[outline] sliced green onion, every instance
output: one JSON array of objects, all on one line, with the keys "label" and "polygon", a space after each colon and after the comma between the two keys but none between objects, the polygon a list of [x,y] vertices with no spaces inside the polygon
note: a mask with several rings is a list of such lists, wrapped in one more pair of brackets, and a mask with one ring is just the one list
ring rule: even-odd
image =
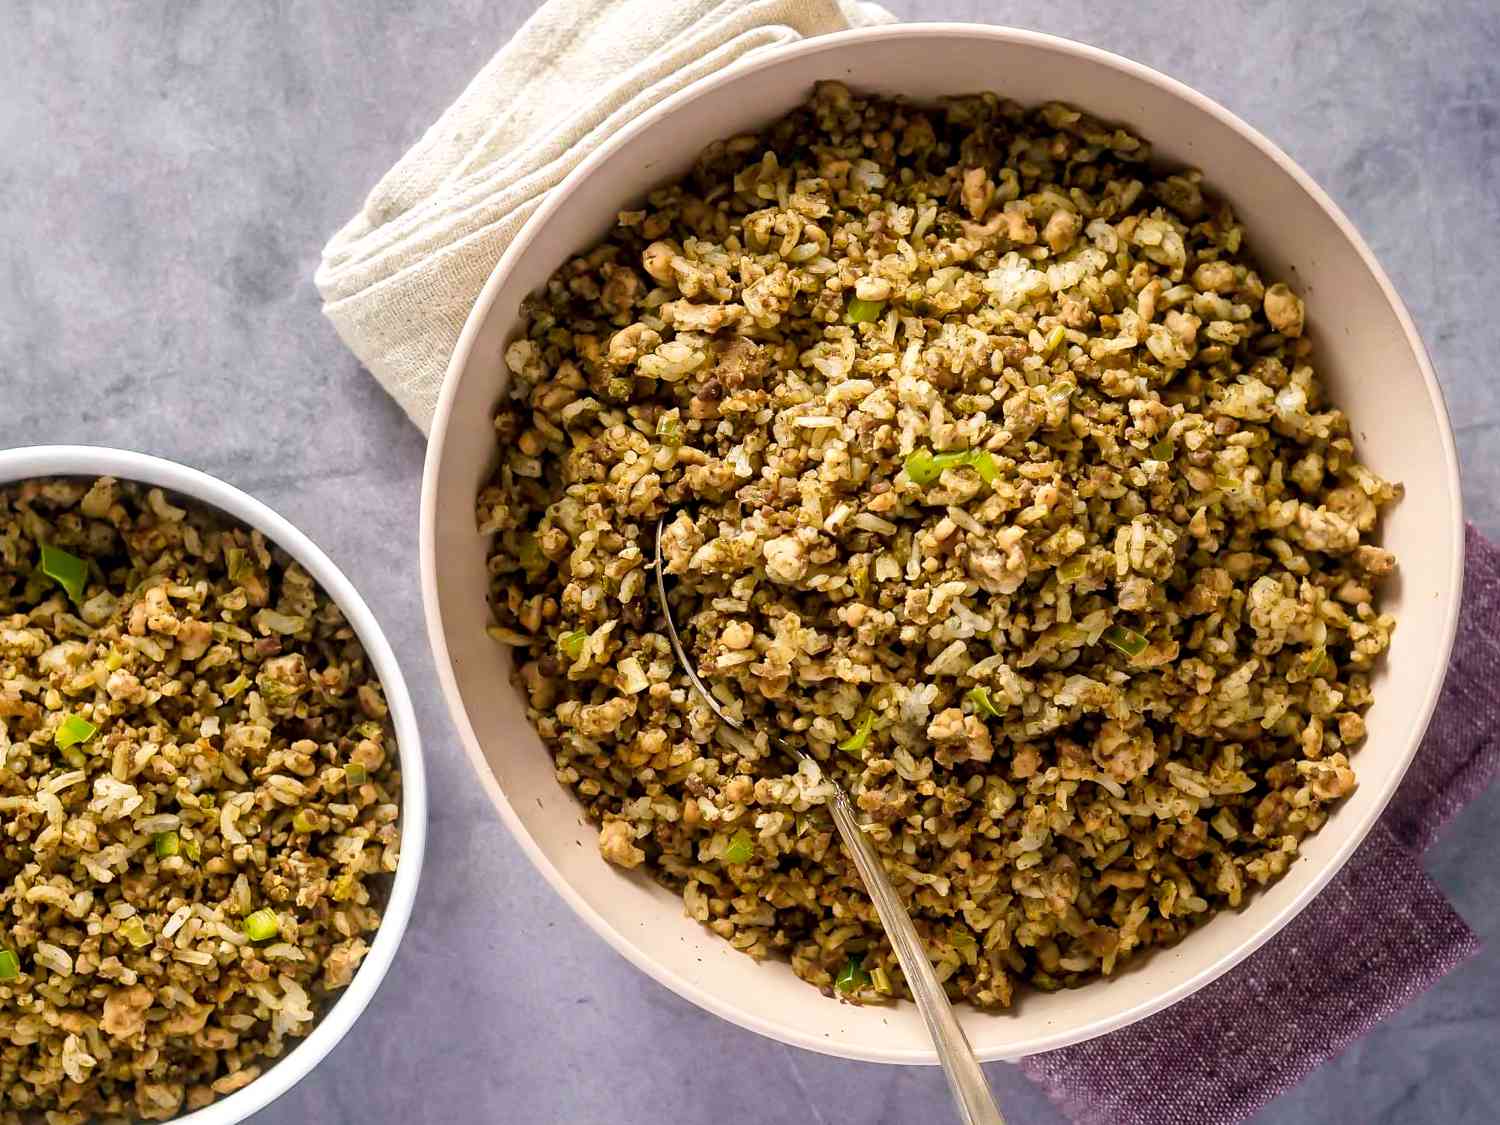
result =
[{"label": "sliced green onion", "polygon": [[1175,443],[1169,439],[1164,439],[1151,446],[1149,451],[1152,458],[1161,461],[1169,461],[1175,456]]},{"label": "sliced green onion", "polygon": [[41,571],[61,585],[75,603],[80,603],[86,586],[88,567],[84,560],[64,550],[45,544],[41,544]]},{"label": "sliced green onion", "polygon": [[135,948],[139,949],[151,944],[152,940],[141,919],[138,915],[133,915],[120,924],[117,932]]},{"label": "sliced green onion", "polygon": [[1230,492],[1235,492],[1239,489],[1241,482],[1237,476],[1227,473],[1217,471],[1214,475],[1214,481],[1216,486],[1223,491]]},{"label": "sliced green onion", "polygon": [[992,485],[998,477],[998,470],[991,454],[984,450],[976,450],[970,455],[970,463],[984,482]]},{"label": "sliced green onion", "polygon": [[181,839],[176,831],[167,831],[155,835],[153,839],[153,845],[155,853],[158,858],[165,858],[178,855],[181,849]]},{"label": "sliced green onion", "polygon": [[935,453],[924,447],[913,450],[906,458],[905,467],[909,479],[920,486],[926,486],[936,481],[945,469],[962,465],[971,465],[986,483],[992,483],[999,475],[992,455],[983,450],[954,450]]},{"label": "sliced green onion", "polygon": [[20,974],[19,958],[16,953],[10,950],[0,950],[0,980],[9,980],[16,979]]},{"label": "sliced green onion", "polygon": [[748,830],[740,829],[734,834],[724,852],[722,858],[726,863],[741,864],[747,863],[754,857],[754,846]]},{"label": "sliced green onion", "polygon": [[586,632],[579,630],[565,632],[559,635],[557,644],[560,652],[570,660],[576,661],[581,655],[588,636]]},{"label": "sliced green onion", "polygon": [[364,765],[357,763],[350,763],[344,767],[346,782],[351,785],[359,785],[365,783],[368,779],[368,771]]},{"label": "sliced green onion", "polygon": [[67,715],[54,731],[54,742],[59,749],[65,749],[87,743],[97,732],[97,725],[77,715]]},{"label": "sliced green onion", "polygon": [[869,970],[875,988],[883,995],[891,995],[893,991],[890,979],[884,967],[878,965]]},{"label": "sliced green onion", "polygon": [[680,415],[676,409],[664,412],[658,419],[655,431],[657,437],[663,445],[673,448],[680,446],[682,442]]},{"label": "sliced green onion", "polygon": [[117,670],[124,665],[126,658],[125,654],[112,646],[107,653],[105,664],[108,670],[113,671]]},{"label": "sliced green onion", "polygon": [[224,699],[234,699],[250,685],[250,680],[242,673],[219,690],[221,695]]},{"label": "sliced green onion", "polygon": [[862,966],[863,957],[850,957],[835,979],[835,987],[841,992],[848,993],[856,991],[872,982],[870,975]]},{"label": "sliced green onion", "polygon": [[1101,639],[1121,653],[1132,658],[1140,654],[1150,644],[1144,635],[1119,625],[1110,625],[1103,633]]},{"label": "sliced green onion", "polygon": [[912,450],[905,460],[905,471],[912,482],[920,486],[925,486],[937,480],[942,470],[938,467],[930,450],[923,448]]},{"label": "sliced green onion", "polygon": [[279,922],[274,912],[269,908],[262,908],[244,917],[242,925],[245,933],[253,941],[264,941],[276,936],[279,932]]},{"label": "sliced green onion", "polygon": [[1088,560],[1086,556],[1075,556],[1062,563],[1058,569],[1059,577],[1064,581],[1073,582],[1085,575],[1088,569]]},{"label": "sliced green onion", "polygon": [[978,686],[968,692],[966,696],[974,707],[976,713],[991,717],[1000,717],[1001,713],[992,702],[988,688],[982,686]]},{"label": "sliced green onion", "polygon": [[1049,331],[1042,349],[1042,356],[1051,356],[1066,339],[1066,328],[1062,325],[1056,325]]},{"label": "sliced green onion", "polygon": [[181,840],[182,853],[189,860],[196,863],[200,860],[201,850],[199,842],[195,839]]},{"label": "sliced green onion", "polygon": [[845,317],[846,323],[853,324],[873,322],[879,318],[884,308],[884,302],[864,300],[854,296],[850,300],[846,309]]},{"label": "sliced green onion", "polygon": [[873,711],[866,710],[862,716],[855,733],[837,744],[839,749],[850,752],[860,752],[866,744],[873,729],[875,717]]},{"label": "sliced green onion", "polygon": [[1311,677],[1325,676],[1333,670],[1333,663],[1327,653],[1326,647],[1319,646],[1304,653],[1302,658],[1304,662],[1306,676]]}]

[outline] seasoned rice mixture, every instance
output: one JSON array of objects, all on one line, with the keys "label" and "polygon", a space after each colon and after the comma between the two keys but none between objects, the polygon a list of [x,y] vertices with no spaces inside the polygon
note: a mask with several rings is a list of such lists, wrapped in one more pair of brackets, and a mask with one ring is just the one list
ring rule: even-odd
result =
[{"label": "seasoned rice mixture", "polygon": [[[1372,672],[1393,628],[1373,592],[1395,560],[1371,541],[1380,509],[1400,493],[1356,462],[1347,418],[1323,397],[1298,295],[1256,273],[1234,214],[1191,173],[1156,173],[1142,140],[1056,103],[1029,110],[987,95],[927,109],[861,97],[834,83],[766,132],[711,145],[684,180],[657,191],[531,299],[505,359],[514,378],[495,419],[501,465],[478,501],[480,530],[491,535],[493,635],[515,649],[516,679],[558,773],[599,823],[603,856],[680,890],[688,913],[752,957],[783,956],[810,983],[862,1002],[905,994],[900,971],[824,807],[830,775],[850,790],[954,997],[988,1008],[1010,1005],[1018,981],[1049,990],[1110,973],[1135,951],[1167,943],[1281,874],[1355,781],[1348,756],[1362,740]],[[650,578],[656,519],[674,509],[666,550],[675,606],[700,667],[753,736],[721,727],[674,667]],[[768,751],[770,730],[806,745],[821,773]]]},{"label": "seasoned rice mixture", "polygon": [[0,489],[0,1091],[0,1122],[70,1125],[93,1119],[165,1120],[246,1085],[311,1028],[364,958],[399,850],[400,773],[382,691],[350,626],[304,570],[260,536],[203,509],[178,507],[159,490],[103,479],[42,479]]}]

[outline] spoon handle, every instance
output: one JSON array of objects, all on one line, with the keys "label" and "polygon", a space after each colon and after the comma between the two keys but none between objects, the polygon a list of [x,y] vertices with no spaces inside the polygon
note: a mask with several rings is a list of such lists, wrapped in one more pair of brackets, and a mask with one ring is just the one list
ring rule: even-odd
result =
[{"label": "spoon handle", "polygon": [[[861,827],[857,815],[844,789],[833,783],[832,818],[874,904],[935,1045],[963,1125],[1005,1125],[979,1063],[934,972],[918,934],[875,849]],[[697,672],[680,639],[666,591],[663,539],[668,517],[662,515],[656,527],[655,585],[671,647],[679,666],[699,696],[720,721],[738,731],[744,725],[727,714]],[[803,760],[816,762],[804,753],[776,740],[782,749]]]},{"label": "spoon handle", "polygon": [[905,906],[896,891],[875,848],[862,829],[847,795],[840,788],[830,804],[833,820],[875,906],[884,929],[891,942],[913,996],[931,1034],[964,1125],[1004,1125],[1004,1121],[988,1085],[979,1062],[936,975]]}]

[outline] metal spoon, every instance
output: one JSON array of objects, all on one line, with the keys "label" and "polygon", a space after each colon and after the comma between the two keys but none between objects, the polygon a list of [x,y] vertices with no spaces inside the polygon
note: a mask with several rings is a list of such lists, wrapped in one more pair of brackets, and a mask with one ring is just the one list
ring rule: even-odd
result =
[{"label": "metal spoon", "polygon": [[[986,1080],[979,1062],[934,971],[904,903],[896,891],[875,848],[862,829],[856,811],[845,790],[818,767],[835,792],[829,808],[842,841],[861,876],[933,1040],[962,1121],[967,1125],[1005,1125]],[[700,696],[721,722],[738,731],[744,725],[727,714],[700,678],[681,642],[667,597],[662,542],[666,519],[663,515],[656,528],[656,590],[675,658]],[[815,762],[809,754],[773,735],[772,744],[801,760]]]}]

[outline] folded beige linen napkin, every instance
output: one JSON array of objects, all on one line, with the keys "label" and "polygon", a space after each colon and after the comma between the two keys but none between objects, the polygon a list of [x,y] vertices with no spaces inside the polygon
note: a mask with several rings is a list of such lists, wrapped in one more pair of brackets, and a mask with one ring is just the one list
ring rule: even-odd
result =
[{"label": "folded beige linen napkin", "polygon": [[503,252],[546,193],[603,141],[646,109],[689,83],[765,48],[893,18],[876,4],[837,0],[548,0],[492,59],[427,133],[375,186],[361,211],[327,243],[315,280],[338,335],[424,432],[428,429],[451,353],[478,294]]}]

